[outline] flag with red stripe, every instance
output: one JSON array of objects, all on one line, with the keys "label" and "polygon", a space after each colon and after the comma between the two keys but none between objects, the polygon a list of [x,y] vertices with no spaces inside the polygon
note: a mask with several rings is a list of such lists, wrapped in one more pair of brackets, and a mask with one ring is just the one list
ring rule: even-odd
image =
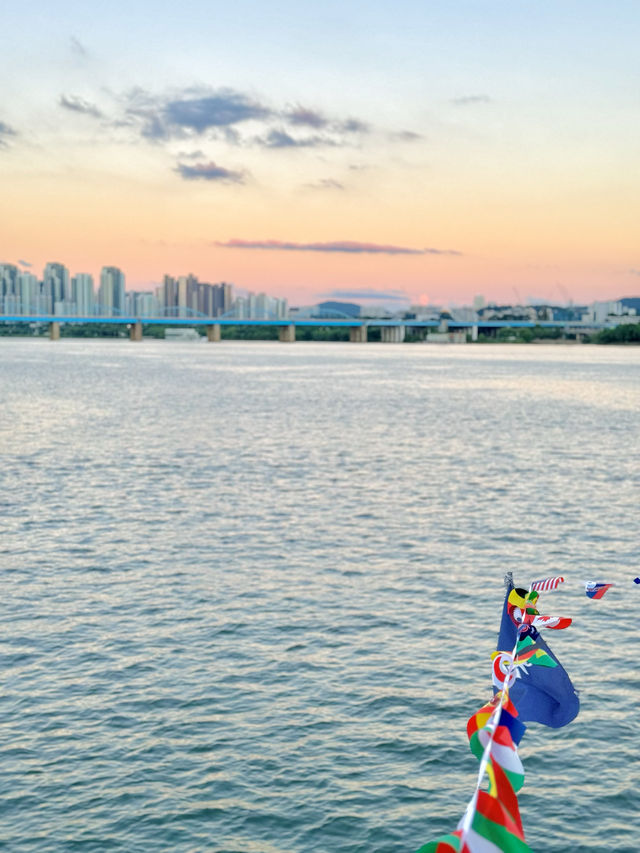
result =
[{"label": "flag with red stripe", "polygon": [[555,590],[562,583],[564,583],[564,577],[559,576],[557,577],[551,577],[533,581],[530,585],[530,589],[538,592]]}]

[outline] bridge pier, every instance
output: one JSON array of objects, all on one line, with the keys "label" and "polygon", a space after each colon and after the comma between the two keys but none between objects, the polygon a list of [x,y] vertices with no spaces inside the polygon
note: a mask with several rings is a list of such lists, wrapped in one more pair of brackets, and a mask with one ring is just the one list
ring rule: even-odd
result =
[{"label": "bridge pier", "polygon": [[406,328],[403,324],[398,326],[391,326],[381,327],[381,341],[384,343],[400,343],[405,340],[406,332]]},{"label": "bridge pier", "polygon": [[281,326],[278,327],[278,338],[280,342],[287,343],[291,343],[295,342],[296,338],[295,330],[295,326],[293,323]]},{"label": "bridge pier", "polygon": [[221,328],[220,324],[214,324],[206,326],[207,338],[208,342],[221,342]]},{"label": "bridge pier", "polygon": [[60,336],[60,323],[56,321],[50,322],[49,336],[51,341],[59,340]]},{"label": "bridge pier", "polygon": [[135,342],[142,341],[143,337],[142,330],[142,324],[140,320],[138,320],[134,323],[130,325],[130,340]]},{"label": "bridge pier", "polygon": [[349,338],[350,342],[355,343],[367,343],[367,325],[362,326],[352,327],[349,328]]},{"label": "bridge pier", "polygon": [[471,327],[471,340],[475,343],[478,339],[478,327],[479,326],[475,325]]}]

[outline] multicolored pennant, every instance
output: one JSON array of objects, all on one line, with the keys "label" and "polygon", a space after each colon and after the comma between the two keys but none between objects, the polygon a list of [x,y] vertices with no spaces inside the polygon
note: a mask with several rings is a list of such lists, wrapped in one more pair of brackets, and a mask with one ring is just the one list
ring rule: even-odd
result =
[{"label": "multicolored pennant", "polygon": [[420,848],[416,853],[461,853],[461,831],[457,831],[430,842]]},{"label": "multicolored pennant", "polygon": [[586,596],[592,599],[601,599],[610,588],[616,584],[609,583],[585,582],[585,592]]}]

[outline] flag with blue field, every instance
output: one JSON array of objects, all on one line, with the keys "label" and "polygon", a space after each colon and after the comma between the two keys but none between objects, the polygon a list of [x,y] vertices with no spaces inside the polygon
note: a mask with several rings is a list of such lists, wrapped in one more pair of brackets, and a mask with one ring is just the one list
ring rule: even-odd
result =
[{"label": "flag with blue field", "polygon": [[[529,625],[519,641],[513,675],[514,680],[509,690],[509,696],[522,722],[538,722],[549,727],[560,728],[572,721],[579,712],[579,698],[568,675],[551,650],[534,627]],[[511,617],[508,608],[508,596],[514,589],[513,583],[508,581],[497,647],[498,652],[508,657],[516,645],[518,627]],[[526,589],[519,592],[526,595]]]}]

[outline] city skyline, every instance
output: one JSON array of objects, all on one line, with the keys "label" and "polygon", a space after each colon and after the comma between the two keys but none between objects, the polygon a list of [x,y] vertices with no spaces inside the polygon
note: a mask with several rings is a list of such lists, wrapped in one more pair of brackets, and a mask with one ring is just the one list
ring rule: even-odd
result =
[{"label": "city skyline", "polygon": [[153,290],[168,270],[189,270],[202,281],[232,281],[239,290],[262,291],[300,305],[333,298],[351,301],[468,304],[478,292],[496,302],[588,302],[636,294],[640,283],[640,250],[636,237],[640,188],[635,149],[640,127],[636,87],[640,63],[635,44],[640,8],[627,0],[616,4],[615,16],[604,2],[539,3],[534,6],[454,0],[450,5],[401,1],[390,11],[382,2],[301,6],[283,2],[264,8],[245,0],[232,7],[192,0],[178,9],[140,0],[91,9],[63,0],[56,7],[38,1],[6,10],[1,38],[5,63],[0,111],[1,261],[40,270],[54,257],[65,257],[70,269],[97,270],[105,257],[125,271],[132,290]]},{"label": "city skyline", "polygon": [[471,304],[457,305],[413,304],[397,299],[386,304],[364,299],[357,302],[333,299],[308,305],[289,306],[286,298],[243,290],[239,292],[228,282],[204,283],[192,274],[176,276],[165,274],[162,281],[151,290],[126,289],[126,273],[114,266],[103,266],[96,281],[91,273],[73,273],[61,262],[47,262],[40,279],[32,271],[13,264],[0,263],[0,322],[4,316],[44,316],[102,318],[132,317],[272,319],[284,319],[292,317],[383,316],[435,318],[449,316],[461,321],[475,320],[486,314],[492,319],[544,320],[569,319],[632,322],[640,309],[640,296],[594,301],[589,304],[538,301],[498,303],[476,293]]}]

